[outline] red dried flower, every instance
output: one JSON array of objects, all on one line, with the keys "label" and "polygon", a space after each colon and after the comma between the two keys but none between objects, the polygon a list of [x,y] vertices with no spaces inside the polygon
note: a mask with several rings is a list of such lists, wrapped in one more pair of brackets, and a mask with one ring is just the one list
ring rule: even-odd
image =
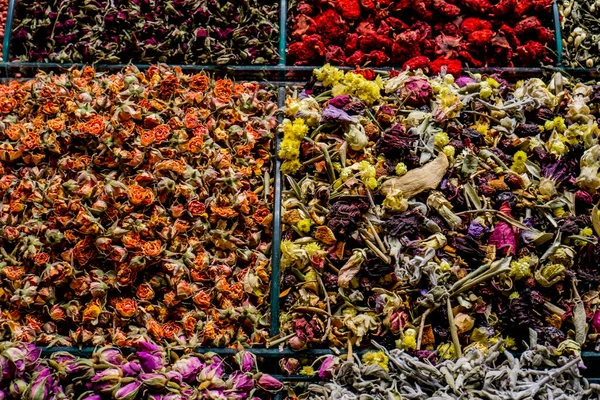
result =
[{"label": "red dried flower", "polygon": [[489,44],[492,39],[496,33],[492,31],[487,29],[483,30],[476,31],[468,35],[468,41],[474,45],[479,47],[483,47]]},{"label": "red dried flower", "polygon": [[336,65],[342,65],[346,64],[346,59],[344,51],[341,47],[332,45],[328,47],[325,56],[326,62]]},{"label": "red dried flower", "polygon": [[429,65],[431,60],[427,57],[423,56],[418,56],[412,58],[403,64],[402,70],[403,69],[404,70],[408,69],[413,70],[421,69],[424,70],[428,70]]},{"label": "red dried flower", "polygon": [[353,72],[356,74],[362,75],[365,79],[369,80],[373,80],[375,79],[377,75],[375,71],[369,68],[364,69],[357,67]]},{"label": "red dried flower", "polygon": [[520,60],[523,64],[528,64],[532,63],[536,60],[551,61],[547,53],[547,49],[541,43],[534,41],[529,41],[524,45],[517,47],[517,53]]},{"label": "red dried flower", "polygon": [[367,58],[366,54],[359,50],[353,54],[349,57],[348,57],[346,61],[348,65],[352,65],[354,66],[359,65],[363,65],[365,62]]},{"label": "red dried flower", "polygon": [[461,13],[461,9],[459,7],[444,0],[433,0],[433,7],[435,11],[445,16],[450,17],[457,17]]},{"label": "red dried flower", "polygon": [[290,58],[294,60],[297,65],[308,65],[312,63],[318,63],[320,57],[324,56],[326,52],[325,46],[321,40],[319,35],[311,35],[302,37],[302,42],[297,42],[290,45],[288,49],[288,54]]},{"label": "red dried flower", "polygon": [[448,59],[444,57],[440,57],[435,60],[428,65],[430,69],[432,74],[440,74],[442,70],[445,66],[446,73],[456,76],[460,75],[462,68],[462,63],[458,60],[454,60]]},{"label": "red dried flower", "polygon": [[486,29],[492,29],[492,24],[488,21],[477,18],[466,18],[461,25],[461,29],[463,33],[467,35],[473,32]]},{"label": "red dried flower", "polygon": [[487,0],[461,0],[462,5],[474,12],[482,14],[489,13],[489,12],[492,7],[491,3]]},{"label": "red dried flower", "polygon": [[348,27],[342,20],[340,15],[334,9],[330,9],[315,17],[314,20],[317,31],[323,37],[324,41],[332,43],[342,38],[348,31]]},{"label": "red dried flower", "polygon": [[390,59],[386,54],[385,52],[379,50],[375,50],[370,53],[369,52],[368,58],[374,66],[383,66],[388,63]]},{"label": "red dried flower", "polygon": [[358,0],[336,0],[336,7],[341,15],[345,18],[351,20],[355,20],[360,18],[361,14],[360,5]]}]

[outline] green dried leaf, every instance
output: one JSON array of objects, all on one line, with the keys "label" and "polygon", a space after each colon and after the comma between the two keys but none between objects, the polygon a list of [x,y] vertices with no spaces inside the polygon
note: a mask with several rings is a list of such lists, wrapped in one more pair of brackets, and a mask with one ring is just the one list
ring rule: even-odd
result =
[{"label": "green dried leaf", "polygon": [[478,163],[478,158],[475,156],[471,154],[467,154],[464,158],[462,167],[461,172],[466,175],[470,175],[476,172],[477,171]]}]

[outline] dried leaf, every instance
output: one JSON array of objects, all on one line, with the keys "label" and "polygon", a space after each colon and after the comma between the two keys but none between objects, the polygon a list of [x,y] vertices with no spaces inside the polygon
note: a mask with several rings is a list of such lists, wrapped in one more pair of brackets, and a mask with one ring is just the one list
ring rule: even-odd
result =
[{"label": "dried leaf", "polygon": [[463,174],[467,175],[471,175],[477,171],[478,163],[478,158],[472,154],[467,154],[464,158],[462,168],[461,170]]},{"label": "dried leaf", "polygon": [[424,191],[437,188],[446,172],[449,165],[448,158],[444,153],[440,153],[437,158],[433,161],[420,168],[411,170],[401,177],[392,178],[386,181],[382,185],[381,191],[385,196],[392,191],[397,189],[401,190],[404,198],[409,199]]},{"label": "dried leaf", "polygon": [[365,259],[364,253],[361,251],[354,251],[353,255],[349,258],[345,265],[340,269],[338,276],[338,285],[341,287],[348,287],[349,283],[360,270],[361,266]]},{"label": "dried leaf", "polygon": [[573,311],[573,323],[575,327],[575,339],[578,344],[583,345],[585,342],[587,334],[587,328],[585,307],[582,300],[578,299],[575,303]]},{"label": "dried leaf", "polygon": [[473,206],[477,209],[482,209],[482,205],[478,195],[477,194],[475,190],[470,183],[466,183],[464,187],[465,196]]}]

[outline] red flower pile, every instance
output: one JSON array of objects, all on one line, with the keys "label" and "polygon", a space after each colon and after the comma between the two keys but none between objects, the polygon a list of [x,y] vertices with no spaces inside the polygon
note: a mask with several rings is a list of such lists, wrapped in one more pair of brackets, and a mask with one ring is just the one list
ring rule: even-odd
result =
[{"label": "red flower pile", "polygon": [[291,4],[290,8],[288,57],[294,65],[320,65],[326,63],[351,66],[360,65],[384,66],[389,65],[427,69],[433,73],[439,72],[444,65],[447,70],[460,71],[463,64],[473,67],[514,66],[535,66],[553,61],[548,49],[554,41],[554,31],[544,26],[544,22],[551,19],[552,0],[306,0],[301,0]]}]

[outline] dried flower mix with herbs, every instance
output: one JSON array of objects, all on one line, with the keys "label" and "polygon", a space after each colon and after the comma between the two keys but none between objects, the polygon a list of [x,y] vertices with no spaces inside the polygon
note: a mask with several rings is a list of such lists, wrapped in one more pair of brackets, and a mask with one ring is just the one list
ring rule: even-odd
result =
[{"label": "dried flower mix with herbs", "polygon": [[489,346],[503,339],[508,348],[520,348],[526,338],[521,326],[532,327],[541,344],[595,348],[598,344],[597,316],[600,218],[596,205],[600,186],[598,128],[600,87],[570,81],[557,74],[547,83],[537,77],[511,84],[497,76],[467,75],[456,78],[449,74],[429,78],[418,71],[377,75],[371,70],[341,71],[328,65],[313,72],[317,83],[291,89],[286,102],[281,157],[285,185],[283,201],[282,282],[282,334],[271,343],[287,342],[294,350],[323,346],[350,347],[368,346],[370,338],[390,348],[400,348],[420,357],[450,347],[457,357],[472,346]]},{"label": "dried flower mix with herbs", "polygon": [[502,348],[502,342],[488,348],[471,348],[464,357],[454,360],[444,356],[421,360],[398,349],[388,350],[383,348],[364,353],[362,357],[330,356],[314,363],[320,368],[312,374],[320,378],[318,383],[298,384],[288,390],[288,400],[332,400],[337,399],[360,400],[368,393],[369,398],[375,400],[404,399],[505,399],[529,398],[544,399],[597,399],[600,394],[600,387],[581,376],[580,371],[585,368],[580,357],[565,349],[549,348],[535,343],[518,358]]},{"label": "dried flower mix with herbs", "polygon": [[393,65],[413,69],[423,68],[433,74],[438,74],[443,67],[455,74],[460,73],[461,66],[482,67],[538,66],[552,61],[553,57],[554,32],[547,27],[552,25],[552,0],[534,0],[518,2],[513,0],[494,2],[486,0],[460,0],[447,2],[443,0],[388,0],[384,1],[342,0],[328,1],[294,0],[289,4],[288,31],[288,56],[293,65],[321,65],[325,63],[352,66],[378,66]]},{"label": "dried flower mix with herbs", "polygon": [[279,60],[279,2],[274,0],[172,0],[168,1],[156,0],[103,0],[82,2],[73,0],[64,1],[52,0],[24,0],[17,3],[13,26],[11,53],[11,61],[74,63],[142,63],[146,64],[164,62],[171,64],[276,64]]},{"label": "dried flower mix with herbs", "polygon": [[573,68],[593,68],[600,65],[600,48],[598,44],[600,37],[600,29],[598,26],[598,18],[600,15],[600,2],[592,1],[566,0],[558,3],[560,18],[560,22],[562,33],[562,46],[563,50],[562,61],[566,66]]},{"label": "dried flower mix with herbs", "polygon": [[57,75],[40,74],[34,79],[0,85],[0,267],[0,318],[4,338],[47,345],[102,345],[107,342],[126,347],[141,332],[158,342],[189,346],[224,346],[237,343],[247,346],[263,343],[267,335],[272,223],[271,145],[277,123],[274,94],[255,83],[236,83],[228,79],[215,80],[205,74],[185,75],[180,69],[161,66],[142,72],[131,66],[117,74],[98,74],[90,67]]}]

